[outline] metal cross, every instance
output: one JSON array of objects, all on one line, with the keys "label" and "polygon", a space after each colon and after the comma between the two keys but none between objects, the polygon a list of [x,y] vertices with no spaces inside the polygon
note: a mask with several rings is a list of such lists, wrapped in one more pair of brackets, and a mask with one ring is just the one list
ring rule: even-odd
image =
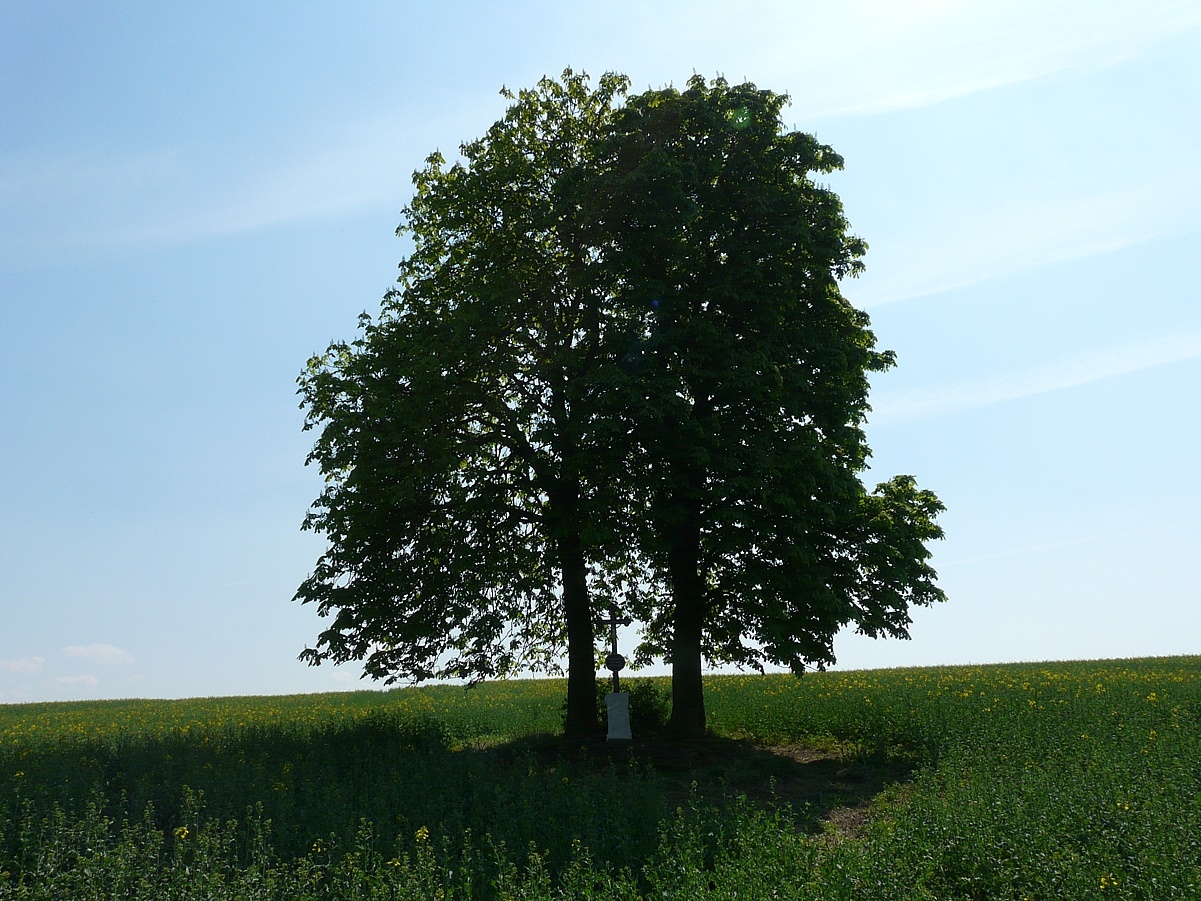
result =
[{"label": "metal cross", "polygon": [[628,617],[618,618],[616,607],[610,603],[609,610],[609,618],[600,620],[599,625],[610,627],[610,653],[605,657],[604,666],[613,673],[613,693],[620,692],[620,680],[619,673],[625,666],[625,658],[618,653],[617,638],[617,626],[628,626],[632,623],[632,619]]}]

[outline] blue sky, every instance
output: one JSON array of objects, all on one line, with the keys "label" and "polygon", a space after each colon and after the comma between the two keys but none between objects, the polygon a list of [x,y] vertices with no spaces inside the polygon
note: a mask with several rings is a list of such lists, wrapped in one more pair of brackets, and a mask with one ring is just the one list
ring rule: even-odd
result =
[{"label": "blue sky", "polygon": [[1197,653],[1201,648],[1196,552],[1201,540],[1201,116],[1201,7],[1193,2],[760,2],[560,3],[460,3],[450,16],[435,4],[94,4],[14,1],[0,9],[0,411],[0,703],[100,697],[254,694],[333,690],[358,686],[356,666],[308,668],[295,659],[321,622],[290,599],[323,547],[298,526],[321,481],[302,464],[313,436],[302,433],[294,380],[309,355],[354,332],[357,313],[376,308],[405,249],[393,233],[415,169],[434,148],[450,155],[503,113],[502,84],[517,89],[564,68],[628,73],[636,90],[717,74],[791,95],[786,123],[814,133],[844,156],[847,169],[831,178],[854,229],[870,243],[866,275],[843,286],[900,364],[873,382],[873,479],[909,471],[948,504],[935,560],[949,602],[917,613],[911,642],[838,638],[839,666],[863,667]]}]

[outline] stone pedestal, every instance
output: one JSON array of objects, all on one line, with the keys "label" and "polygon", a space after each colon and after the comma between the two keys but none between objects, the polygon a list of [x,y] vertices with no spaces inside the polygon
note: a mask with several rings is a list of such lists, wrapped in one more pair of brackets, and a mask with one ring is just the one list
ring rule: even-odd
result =
[{"label": "stone pedestal", "polygon": [[630,728],[629,709],[629,692],[615,692],[606,695],[605,700],[607,711],[608,733],[606,738],[610,741],[630,741],[632,737]]}]

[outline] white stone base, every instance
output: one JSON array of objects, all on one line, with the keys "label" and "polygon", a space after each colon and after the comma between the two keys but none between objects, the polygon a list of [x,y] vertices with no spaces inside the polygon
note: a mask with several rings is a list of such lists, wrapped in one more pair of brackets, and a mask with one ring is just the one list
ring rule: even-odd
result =
[{"label": "white stone base", "polygon": [[624,692],[606,694],[605,701],[607,710],[608,732],[607,737],[609,741],[620,740],[628,741],[632,739],[629,715],[629,693]]}]

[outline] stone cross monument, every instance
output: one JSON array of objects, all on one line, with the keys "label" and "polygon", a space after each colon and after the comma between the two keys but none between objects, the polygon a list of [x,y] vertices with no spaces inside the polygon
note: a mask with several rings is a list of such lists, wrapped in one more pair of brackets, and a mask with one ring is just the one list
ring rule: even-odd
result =
[{"label": "stone cross monument", "polygon": [[625,666],[625,658],[618,652],[617,639],[617,626],[629,626],[632,621],[629,617],[619,618],[615,607],[610,604],[608,620],[600,620],[600,625],[610,627],[610,651],[604,662],[605,668],[611,671],[613,682],[613,691],[605,697],[608,725],[608,740],[628,741],[632,738],[629,720],[629,694],[620,690],[620,672]]}]

